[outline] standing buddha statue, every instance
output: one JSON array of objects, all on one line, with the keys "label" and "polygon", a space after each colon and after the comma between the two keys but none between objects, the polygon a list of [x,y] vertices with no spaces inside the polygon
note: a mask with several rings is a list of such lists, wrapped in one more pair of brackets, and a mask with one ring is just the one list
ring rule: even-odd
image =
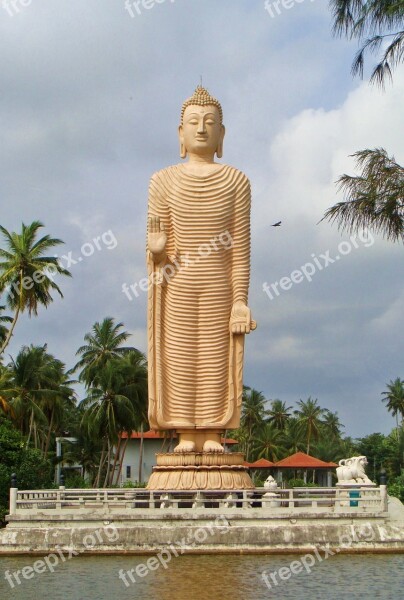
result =
[{"label": "standing buddha statue", "polygon": [[193,95],[182,106],[179,134],[181,158],[188,161],[161,170],[152,176],[149,190],[147,256],[149,280],[148,318],[149,420],[151,428],[157,430],[175,430],[180,438],[174,452],[223,452],[221,441],[222,431],[239,427],[242,392],[244,336],[256,327],[247,304],[250,269],[250,183],[245,175],[233,167],[215,162],[213,157],[221,158],[225,132],[221,104],[199,85]]}]

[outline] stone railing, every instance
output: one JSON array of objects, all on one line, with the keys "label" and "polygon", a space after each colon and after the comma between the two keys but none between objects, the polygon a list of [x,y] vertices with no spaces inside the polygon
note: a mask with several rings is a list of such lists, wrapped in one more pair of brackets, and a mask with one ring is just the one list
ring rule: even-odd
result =
[{"label": "stone railing", "polygon": [[253,490],[228,491],[218,490],[160,491],[137,488],[111,489],[75,489],[33,490],[21,491],[16,488],[10,489],[10,516],[39,513],[85,513],[89,511],[140,514],[156,509],[171,511],[203,509],[210,510],[229,510],[242,512],[256,510],[260,512],[281,514],[289,512],[300,513],[362,513],[378,515],[387,512],[387,493],[385,484],[379,487],[325,488],[301,488],[269,490],[265,488],[257,488]]}]

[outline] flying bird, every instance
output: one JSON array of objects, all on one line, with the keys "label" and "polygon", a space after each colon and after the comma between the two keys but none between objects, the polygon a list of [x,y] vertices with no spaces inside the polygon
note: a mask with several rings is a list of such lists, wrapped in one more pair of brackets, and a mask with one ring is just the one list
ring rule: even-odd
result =
[{"label": "flying bird", "polygon": [[281,226],[282,221],[280,221],[274,224],[272,224],[273,227],[277,227]]}]

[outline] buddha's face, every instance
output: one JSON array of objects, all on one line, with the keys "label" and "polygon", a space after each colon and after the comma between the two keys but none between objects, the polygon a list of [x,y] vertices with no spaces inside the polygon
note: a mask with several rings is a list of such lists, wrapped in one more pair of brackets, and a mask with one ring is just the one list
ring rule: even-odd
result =
[{"label": "buddha's face", "polygon": [[181,144],[188,153],[213,158],[215,153],[221,146],[225,131],[224,127],[220,122],[220,116],[218,108],[212,105],[203,106],[191,105],[186,107],[183,118],[183,123],[179,128],[179,135]]}]

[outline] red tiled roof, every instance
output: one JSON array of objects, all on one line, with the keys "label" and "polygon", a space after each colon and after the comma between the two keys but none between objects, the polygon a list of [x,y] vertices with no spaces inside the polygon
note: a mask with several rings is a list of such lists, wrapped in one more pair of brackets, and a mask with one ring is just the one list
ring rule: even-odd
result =
[{"label": "red tiled roof", "polygon": [[249,467],[252,468],[269,468],[274,467],[275,463],[272,462],[264,458],[262,458],[252,463],[249,463],[245,462],[244,465]]},{"label": "red tiled roof", "polygon": [[298,452],[294,454],[279,461],[275,463],[275,466],[279,468],[334,468],[338,466],[338,465],[332,462],[326,462],[311,456],[302,452]]},{"label": "red tiled roof", "polygon": [[[146,439],[164,439],[164,434],[160,432],[156,432],[151,430],[143,433],[143,438]],[[141,433],[139,432],[132,432],[131,435],[131,439],[137,439],[141,438]],[[127,439],[128,435],[128,433],[126,432],[122,432],[119,436],[123,439]]]},{"label": "red tiled roof", "polygon": [[[157,432],[151,430],[143,433],[143,439],[164,439],[164,432]],[[230,438],[221,438],[221,442],[222,444],[226,443],[228,445],[233,445],[238,443],[238,441],[234,439]],[[141,432],[132,432],[131,439],[141,439]],[[127,432],[122,432],[119,436],[123,439],[127,439],[128,435]],[[174,434],[173,438],[177,438],[177,434]]]}]

